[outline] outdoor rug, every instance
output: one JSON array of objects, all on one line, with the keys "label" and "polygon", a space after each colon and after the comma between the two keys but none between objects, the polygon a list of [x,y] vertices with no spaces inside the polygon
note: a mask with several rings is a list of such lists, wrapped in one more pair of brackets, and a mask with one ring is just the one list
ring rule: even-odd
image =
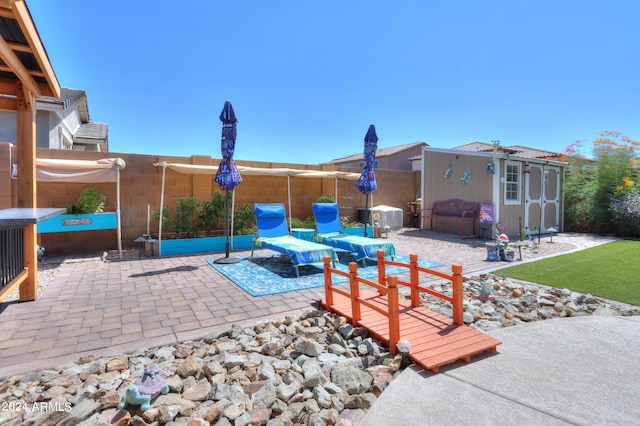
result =
[{"label": "outdoor rug", "polygon": [[[253,296],[263,296],[324,286],[324,277],[322,264],[305,265],[299,267],[299,277],[296,277],[295,270],[289,258],[276,253],[259,253],[244,259],[237,263],[215,263],[215,258],[205,258],[206,262],[245,291]],[[362,277],[372,279],[377,277],[377,262],[367,260],[366,267],[362,267],[362,262],[358,262],[358,275]],[[335,264],[337,269],[348,271],[348,263],[355,260],[350,253],[340,254],[340,263]],[[409,269],[396,266],[386,266],[387,275],[408,273]],[[436,268],[444,264],[419,259],[419,265],[426,268]],[[348,278],[333,273],[333,284],[348,283]],[[408,256],[395,256],[394,261],[406,263],[410,262]]]}]

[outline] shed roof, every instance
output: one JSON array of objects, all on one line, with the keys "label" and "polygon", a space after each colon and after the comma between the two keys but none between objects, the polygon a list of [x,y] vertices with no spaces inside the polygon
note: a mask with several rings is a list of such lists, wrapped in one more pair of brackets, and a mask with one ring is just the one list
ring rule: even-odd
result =
[{"label": "shed roof", "polygon": [[[526,158],[536,158],[540,159],[547,158],[553,158],[562,157],[562,153],[555,152],[517,145],[510,146],[500,146],[499,151]],[[471,143],[459,146],[451,149],[458,150],[480,152],[493,152],[493,145],[488,143],[480,142],[473,142]]]}]

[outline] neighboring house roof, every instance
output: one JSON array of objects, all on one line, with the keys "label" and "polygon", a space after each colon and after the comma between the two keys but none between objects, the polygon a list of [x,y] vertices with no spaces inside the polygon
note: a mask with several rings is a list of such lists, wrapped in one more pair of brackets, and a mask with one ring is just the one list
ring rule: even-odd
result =
[{"label": "neighboring house roof", "polygon": [[[500,146],[499,151],[527,158],[554,158],[564,156],[560,153],[517,145],[512,146]],[[453,148],[454,150],[458,150],[478,152],[493,152],[493,145],[488,143],[480,142],[474,142],[463,145]]]},{"label": "neighboring house roof", "polygon": [[[421,141],[407,144],[384,148],[378,148],[376,151],[376,158],[388,156],[392,155],[417,146],[430,146],[425,142]],[[360,161],[364,159],[364,154],[361,152],[356,154],[352,154],[325,162],[324,164],[351,162]]]},{"label": "neighboring house roof", "polygon": [[84,141],[90,140],[95,140],[95,143],[103,142],[106,140],[108,132],[108,125],[104,123],[99,123],[91,122],[89,123],[82,123],[74,135],[74,139],[81,139]]},{"label": "neighboring house roof", "polygon": [[74,104],[80,100],[87,97],[85,90],[77,89],[65,88],[61,88],[61,94],[60,98],[68,100],[70,104]]},{"label": "neighboring house roof", "polygon": [[[97,149],[101,151],[108,151],[108,124],[102,123],[92,122],[90,117],[87,94],[85,90],[68,88],[61,88],[61,94],[60,98],[64,101],[65,110],[74,110],[78,113],[79,125],[75,130],[71,129],[74,147],[73,149]],[[90,145],[93,147],[86,147]]]}]

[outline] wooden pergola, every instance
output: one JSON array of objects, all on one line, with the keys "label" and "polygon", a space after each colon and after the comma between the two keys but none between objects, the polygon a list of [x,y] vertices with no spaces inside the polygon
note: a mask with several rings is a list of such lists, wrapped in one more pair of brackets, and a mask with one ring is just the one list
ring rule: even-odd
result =
[{"label": "wooden pergola", "polygon": [[[37,209],[36,161],[36,100],[44,96],[54,98],[60,98],[60,86],[25,1],[21,0],[0,0],[0,109],[16,112],[17,127],[18,209]],[[34,300],[37,296],[37,232],[36,225],[25,221],[24,232],[24,257],[25,277],[20,280],[20,300]]]}]

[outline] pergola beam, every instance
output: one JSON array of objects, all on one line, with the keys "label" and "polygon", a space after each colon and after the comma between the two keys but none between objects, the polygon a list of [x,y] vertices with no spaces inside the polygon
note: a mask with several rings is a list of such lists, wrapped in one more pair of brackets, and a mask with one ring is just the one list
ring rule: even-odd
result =
[{"label": "pergola beam", "polygon": [[[16,18],[21,28],[23,29],[24,35],[41,70],[44,74],[48,84],[43,86],[42,95],[49,96],[56,98],[60,98],[60,86],[45,49],[41,41],[37,30],[34,24],[30,14],[23,0],[12,0]],[[36,98],[41,97],[38,94]],[[35,96],[37,92],[33,92]]]},{"label": "pergola beam", "polygon": [[24,66],[4,38],[0,37],[0,55],[9,68],[29,91],[37,98],[41,96],[40,90],[37,84],[29,72]]}]

